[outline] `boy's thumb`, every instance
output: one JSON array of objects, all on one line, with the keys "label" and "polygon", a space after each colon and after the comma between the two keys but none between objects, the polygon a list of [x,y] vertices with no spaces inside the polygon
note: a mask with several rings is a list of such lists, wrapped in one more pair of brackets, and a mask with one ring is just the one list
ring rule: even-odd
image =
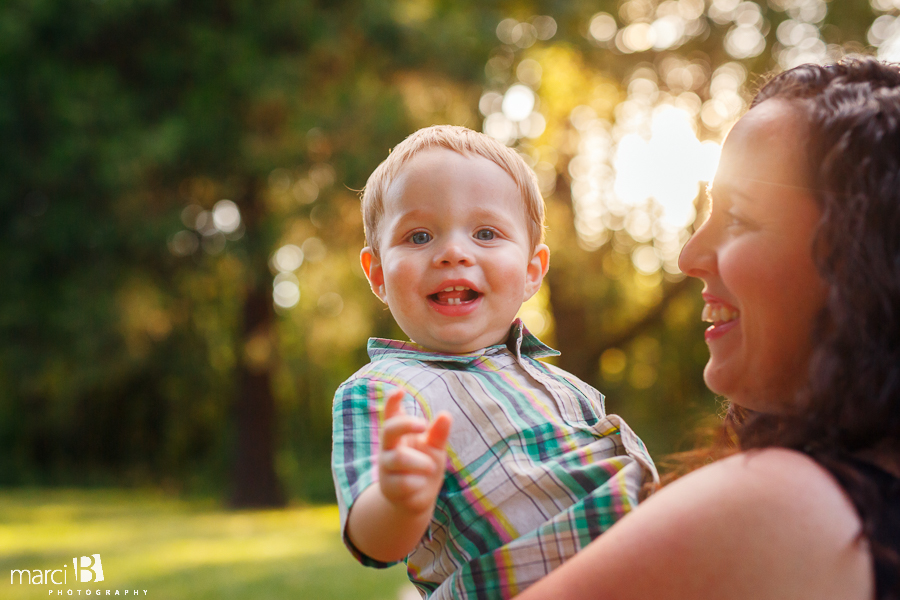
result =
[{"label": "boy's thumb", "polygon": [[438,449],[443,450],[446,446],[452,424],[452,418],[449,413],[440,412],[428,428],[426,440],[427,444],[432,447]]}]

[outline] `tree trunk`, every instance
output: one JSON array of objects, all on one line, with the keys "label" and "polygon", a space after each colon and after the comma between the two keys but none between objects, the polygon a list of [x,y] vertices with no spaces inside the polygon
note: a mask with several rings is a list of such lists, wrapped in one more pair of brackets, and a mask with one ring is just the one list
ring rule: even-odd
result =
[{"label": "tree trunk", "polygon": [[243,311],[242,337],[238,349],[238,391],[234,407],[235,431],[236,436],[230,502],[233,508],[281,507],[285,505],[286,499],[275,470],[276,424],[276,408],[272,392],[271,375],[274,358],[275,339],[273,302],[266,264],[268,249],[261,224],[261,209],[257,183],[248,186],[250,192],[242,209],[242,216],[247,229],[248,265],[251,270]]},{"label": "tree trunk", "polygon": [[285,505],[285,497],[275,471],[275,405],[271,387],[270,372],[270,357],[258,355],[271,352],[273,315],[271,295],[258,285],[248,295],[244,308],[244,339],[249,347],[240,363],[238,396],[235,403],[236,437],[236,452],[233,469],[231,504],[234,508],[276,507]]}]

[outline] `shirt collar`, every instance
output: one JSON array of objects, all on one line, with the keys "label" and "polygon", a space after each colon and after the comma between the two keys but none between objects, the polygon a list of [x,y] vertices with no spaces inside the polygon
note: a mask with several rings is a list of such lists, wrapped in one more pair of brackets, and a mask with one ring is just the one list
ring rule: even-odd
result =
[{"label": "shirt collar", "polygon": [[532,358],[539,358],[551,356],[558,356],[560,353],[541,342],[535,335],[528,331],[521,319],[516,319],[511,326],[509,336],[505,344],[499,344],[468,353],[458,354],[448,354],[431,351],[415,343],[381,338],[370,338],[366,347],[371,360],[386,359],[390,358],[464,364],[469,363],[486,354],[498,350],[508,350],[518,358],[524,356]]}]

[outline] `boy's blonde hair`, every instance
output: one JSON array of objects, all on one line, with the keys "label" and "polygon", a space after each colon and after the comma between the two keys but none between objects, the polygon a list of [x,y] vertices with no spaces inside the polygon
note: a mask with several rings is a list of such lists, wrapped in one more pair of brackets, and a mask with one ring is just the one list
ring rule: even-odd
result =
[{"label": "boy's blonde hair", "polygon": [[466,156],[477,155],[494,162],[512,177],[523,198],[526,219],[532,250],[544,239],[544,203],[535,174],[515,151],[486,135],[464,127],[447,125],[437,125],[418,130],[397,145],[389,155],[375,170],[368,179],[362,194],[362,208],[366,240],[374,255],[379,255],[377,230],[384,211],[383,204],[385,194],[405,163],[418,153],[432,148],[445,148]]}]

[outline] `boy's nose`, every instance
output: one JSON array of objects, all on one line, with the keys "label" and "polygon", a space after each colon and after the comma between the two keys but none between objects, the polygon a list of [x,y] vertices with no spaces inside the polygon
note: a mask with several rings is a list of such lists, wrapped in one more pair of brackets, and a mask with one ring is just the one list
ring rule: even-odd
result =
[{"label": "boy's nose", "polygon": [[434,261],[435,266],[440,266],[469,265],[474,263],[474,257],[464,243],[459,240],[452,239],[441,245],[434,257]]}]

